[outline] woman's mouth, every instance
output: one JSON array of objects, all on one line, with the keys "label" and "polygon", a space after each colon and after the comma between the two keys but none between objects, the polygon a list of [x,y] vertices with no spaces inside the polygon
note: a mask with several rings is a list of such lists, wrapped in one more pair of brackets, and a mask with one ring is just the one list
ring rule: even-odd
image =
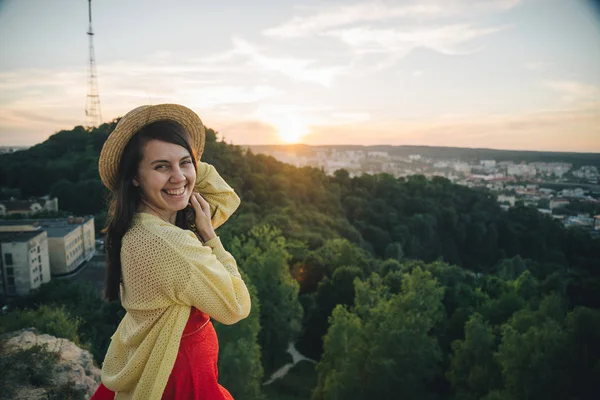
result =
[{"label": "woman's mouth", "polygon": [[181,197],[185,194],[187,186],[186,184],[186,186],[176,189],[163,189],[162,191],[171,197]]}]

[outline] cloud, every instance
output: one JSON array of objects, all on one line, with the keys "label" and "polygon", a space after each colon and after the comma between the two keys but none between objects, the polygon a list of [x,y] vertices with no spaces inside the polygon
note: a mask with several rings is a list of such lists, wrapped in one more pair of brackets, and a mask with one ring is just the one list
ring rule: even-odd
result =
[{"label": "cloud", "polygon": [[304,17],[297,16],[282,24],[264,31],[264,35],[285,38],[309,36],[331,28],[339,27],[361,22],[379,21],[401,17],[415,17],[423,15],[440,13],[441,9],[439,5],[432,4],[430,5],[390,6],[382,2],[369,2],[350,5],[316,8],[314,14]]},{"label": "cloud", "polygon": [[[239,107],[251,106],[265,100],[272,100],[285,93],[281,87],[257,81],[255,72],[243,65],[233,52],[225,52],[209,60],[187,59],[175,60],[164,53],[147,56],[152,62],[145,59],[134,62],[115,62],[98,66],[102,118],[107,121],[119,116],[141,104],[156,104],[170,102],[185,104],[205,116],[209,111],[221,116],[239,114]],[[37,136],[36,142],[42,141],[53,132],[85,123],[85,105],[87,82],[85,70],[66,68],[62,69],[28,69],[0,72],[0,144],[31,144],[32,137]],[[28,135],[17,138],[14,133]]]},{"label": "cloud", "polygon": [[399,18],[420,21],[426,19],[445,18],[453,16],[470,15],[480,12],[490,12],[505,11],[514,7],[519,4],[519,0],[422,0],[414,1],[407,5],[394,5],[387,2],[377,1],[361,2],[349,5],[345,5],[314,7],[303,7],[304,10],[313,11],[307,16],[295,16],[291,19],[281,24],[263,31],[264,36],[283,38],[293,38],[310,36],[341,27],[360,23],[381,22]]},{"label": "cloud", "polygon": [[333,79],[343,73],[347,68],[344,66],[339,66],[315,67],[316,60],[291,57],[278,57],[268,56],[262,53],[258,48],[247,41],[239,38],[233,38],[234,53],[242,55],[248,58],[253,67],[266,71],[273,72],[277,72],[290,78],[295,81],[316,83],[327,87],[331,85]]},{"label": "cloud", "polygon": [[581,103],[583,104],[596,103],[600,102],[600,87],[582,82],[571,80],[555,80],[551,81],[546,81],[542,82],[542,85],[562,95],[562,100],[569,103]]},{"label": "cloud", "polygon": [[353,48],[357,53],[379,53],[388,54],[393,53],[400,56],[404,56],[417,47],[428,48],[447,55],[464,54],[479,50],[478,48],[467,49],[461,47],[464,43],[479,37],[491,34],[507,28],[504,27],[478,28],[465,24],[454,24],[445,26],[419,27],[408,30],[386,29],[379,29],[364,27],[358,27],[327,32],[323,35],[337,38]]},{"label": "cloud", "polygon": [[[365,55],[376,54],[380,56],[376,61],[370,60],[370,72],[377,72],[392,67],[413,50],[417,48],[426,48],[447,55],[463,55],[481,51],[484,47],[480,44],[470,44],[473,40],[507,29],[507,26],[480,26],[469,21],[469,19],[483,13],[502,12],[513,8],[519,4],[519,0],[417,0],[397,4],[381,1],[358,2],[353,4],[335,5],[297,8],[300,14],[283,23],[263,31],[264,36],[282,39],[295,39],[308,38],[312,39],[333,38],[346,45],[351,55],[355,57],[349,64],[348,70]],[[449,23],[448,18],[453,18],[461,23]]]}]

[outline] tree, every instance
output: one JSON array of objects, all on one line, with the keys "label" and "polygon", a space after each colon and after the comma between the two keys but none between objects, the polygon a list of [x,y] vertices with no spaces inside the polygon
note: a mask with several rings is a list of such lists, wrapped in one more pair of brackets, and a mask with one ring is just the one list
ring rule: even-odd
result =
[{"label": "tree", "polygon": [[325,351],[322,359],[316,367],[318,374],[318,383],[312,397],[315,400],[327,399],[338,400],[349,398],[355,398],[364,391],[362,385],[363,370],[361,361],[366,354],[366,348],[367,342],[360,317],[350,312],[343,305],[337,305],[331,316],[331,325],[324,339],[324,345]]},{"label": "tree", "polygon": [[494,358],[496,347],[496,339],[491,326],[478,313],[474,313],[465,326],[465,339],[453,342],[452,347],[453,351],[450,360],[450,367],[446,375],[451,384],[454,391],[461,399],[479,399],[495,389],[500,388],[502,383],[499,366]]},{"label": "tree", "polygon": [[323,337],[327,331],[329,324],[328,320],[334,309],[337,305],[342,305],[351,306],[354,302],[354,279],[358,277],[363,277],[363,271],[357,267],[342,266],[337,268],[334,272],[332,278],[325,277],[319,284],[316,293],[314,306],[307,317],[306,328],[299,342],[300,347],[305,354],[312,358],[320,358],[323,347]]},{"label": "tree", "polygon": [[572,392],[569,376],[569,334],[564,325],[565,317],[565,309],[561,299],[556,294],[544,298],[536,310],[529,307],[514,314],[502,328],[502,339],[498,349],[497,360],[501,367],[507,393],[516,399],[560,399],[569,398]]},{"label": "tree", "polygon": [[585,399],[595,399],[600,391],[600,311],[584,307],[577,307],[567,315],[566,323],[566,327],[568,334],[568,343],[569,365],[567,369],[570,378],[569,380],[571,391],[570,395],[574,398]]},{"label": "tree", "polygon": [[260,329],[260,304],[255,287],[245,272],[240,271],[253,300],[251,311],[248,317],[238,323],[229,326],[214,322],[219,340],[219,380],[223,386],[227,388],[234,398],[241,400],[260,400],[264,398],[261,388],[263,377],[263,368],[261,364],[260,347],[258,343],[258,336]]},{"label": "tree", "polygon": [[264,226],[254,228],[246,235],[234,238],[231,244],[231,251],[241,268],[247,275],[256,288],[256,292],[260,303],[260,322],[261,330],[258,337],[260,346],[262,350],[262,360],[265,371],[269,372],[278,365],[289,343],[295,340],[301,328],[302,308],[298,300],[299,285],[292,277],[289,270],[288,262],[290,257],[286,249],[286,243],[279,230]]},{"label": "tree", "polygon": [[428,386],[436,375],[441,358],[441,353],[435,337],[431,332],[434,326],[441,321],[443,313],[442,299],[443,290],[429,272],[417,268],[403,277],[401,293],[391,294],[377,274],[372,274],[365,282],[355,278],[356,297],[353,310],[349,311],[341,306],[335,308],[325,340],[325,349],[322,360],[317,367],[319,373],[318,384],[313,396],[314,400],[340,398],[366,399],[379,398],[423,399],[429,396]]}]

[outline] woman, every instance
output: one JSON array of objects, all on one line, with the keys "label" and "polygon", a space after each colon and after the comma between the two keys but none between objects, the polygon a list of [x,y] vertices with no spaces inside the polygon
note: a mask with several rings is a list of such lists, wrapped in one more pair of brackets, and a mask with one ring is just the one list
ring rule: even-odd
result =
[{"label": "woman", "polygon": [[102,384],[91,399],[233,399],[228,391],[217,383],[218,344],[211,318],[225,324],[234,324],[249,314],[251,304],[248,291],[238,271],[236,261],[223,247],[214,229],[226,221],[239,205],[240,199],[210,164],[199,162],[204,146],[205,136],[203,124],[194,112],[180,105],[165,104],[135,108],[123,117],[104,145],[99,160],[99,170],[102,181],[113,192],[106,235],[107,261],[106,298],[119,299],[127,312],[113,336],[102,367]]}]

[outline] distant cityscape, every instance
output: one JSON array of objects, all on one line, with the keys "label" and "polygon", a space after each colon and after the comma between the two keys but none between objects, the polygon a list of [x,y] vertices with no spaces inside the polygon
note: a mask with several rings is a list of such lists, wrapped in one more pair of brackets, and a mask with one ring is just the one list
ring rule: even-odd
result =
[{"label": "distant cityscape", "polygon": [[593,235],[600,234],[600,214],[582,212],[572,215],[562,212],[562,208],[573,202],[587,203],[597,210],[600,206],[600,174],[596,165],[584,165],[574,168],[572,163],[564,162],[517,162],[509,160],[497,161],[493,159],[465,160],[458,158],[431,157],[416,153],[400,155],[390,151],[351,149],[338,149],[334,147],[302,146],[299,150],[291,146],[287,149],[283,146],[246,146],[250,151],[271,156],[280,161],[298,167],[313,167],[321,169],[328,175],[333,175],[337,170],[344,169],[352,177],[368,174],[388,173],[397,178],[418,174],[428,177],[441,176],[457,184],[473,188],[486,188],[496,194],[501,207],[506,210],[520,203],[537,208],[541,212],[561,221],[566,227],[577,226],[589,230]]},{"label": "distant cityscape", "polygon": [[[350,177],[386,173],[398,178],[421,174],[429,178],[438,176],[446,178],[454,183],[472,188],[486,189],[495,194],[501,208],[507,210],[520,204],[536,208],[539,212],[559,221],[566,227],[580,227],[594,236],[600,236],[600,175],[598,169],[600,154],[583,159],[592,161],[589,165],[582,162],[580,154],[571,156],[576,162],[559,161],[545,162],[537,161],[509,160],[511,152],[482,150],[483,155],[498,154],[498,160],[490,157],[478,158],[468,155],[469,149],[440,148],[417,152],[375,150],[371,148],[361,149],[356,147],[302,146],[242,146],[245,151],[271,156],[280,161],[298,167],[314,167],[331,176],[341,169],[346,170]],[[75,276],[98,255],[97,266],[102,266],[103,240],[95,237],[94,216],[59,218],[48,218],[43,215],[61,214],[57,198],[45,197],[21,199],[13,197],[0,201],[0,268],[0,288],[0,298],[23,295],[54,278]],[[86,268],[88,275],[93,275],[93,281],[102,282],[102,268]],[[2,147],[0,153],[8,153],[25,149],[21,147]],[[553,156],[555,160],[558,153],[546,154],[540,153],[540,158]],[[536,160],[536,152],[525,155],[530,160]],[[517,152],[516,158],[524,158],[523,154]],[[446,159],[443,154],[452,154]]]}]

